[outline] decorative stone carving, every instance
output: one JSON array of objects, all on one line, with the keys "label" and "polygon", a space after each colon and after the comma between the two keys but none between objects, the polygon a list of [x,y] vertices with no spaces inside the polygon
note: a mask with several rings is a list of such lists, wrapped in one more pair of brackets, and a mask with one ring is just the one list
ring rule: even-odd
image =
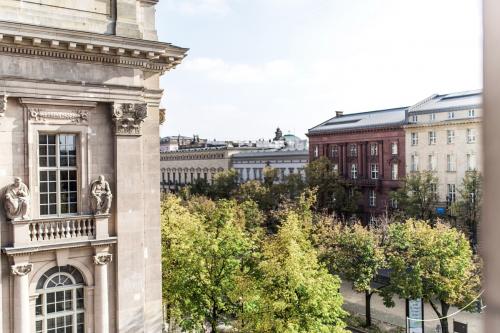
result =
[{"label": "decorative stone carving", "polygon": [[99,265],[105,265],[109,264],[112,260],[112,254],[106,253],[100,253],[102,254],[98,254],[93,257],[94,264]]},{"label": "decorative stone carving", "polygon": [[117,104],[117,103],[113,105],[113,119],[115,123],[115,135],[141,135],[141,125],[144,120],[147,116],[147,103],[133,104],[129,103]]},{"label": "decorative stone carving", "polygon": [[104,175],[100,175],[98,179],[94,181],[91,185],[91,192],[92,210],[95,215],[105,214],[109,214],[110,209],[112,200],[112,195],[109,183],[105,179]]},{"label": "decorative stone carving", "polygon": [[5,95],[0,95],[0,117],[3,117],[6,111],[7,105],[7,96]]},{"label": "decorative stone carving", "polygon": [[19,276],[23,276],[30,273],[32,271],[33,265],[34,264],[17,264],[19,265],[15,265],[11,266],[11,273],[14,275]]},{"label": "decorative stone carving", "polygon": [[40,109],[30,109],[29,112],[30,118],[39,121],[44,121],[48,119],[68,120],[75,123],[80,123],[88,121],[88,110],[78,110],[74,112],[70,112],[44,111]]},{"label": "decorative stone carving", "polygon": [[28,213],[30,201],[30,193],[28,188],[22,181],[19,177],[14,177],[14,183],[7,186],[2,192],[2,197],[3,205],[7,218],[11,220],[28,219]]}]

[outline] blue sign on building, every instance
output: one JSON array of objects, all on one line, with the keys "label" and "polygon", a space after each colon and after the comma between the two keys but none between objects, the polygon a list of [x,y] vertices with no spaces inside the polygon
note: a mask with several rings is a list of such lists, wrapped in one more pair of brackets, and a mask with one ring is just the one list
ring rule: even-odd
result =
[{"label": "blue sign on building", "polygon": [[436,210],[436,214],[439,215],[445,215],[446,211],[446,208],[442,207],[437,207]]}]

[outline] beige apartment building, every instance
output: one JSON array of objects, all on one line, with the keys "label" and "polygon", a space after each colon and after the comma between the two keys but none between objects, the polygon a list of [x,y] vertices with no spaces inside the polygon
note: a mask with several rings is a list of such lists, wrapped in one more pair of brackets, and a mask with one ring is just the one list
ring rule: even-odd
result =
[{"label": "beige apartment building", "polygon": [[160,75],[179,64],[188,50],[158,41],[155,26],[155,0],[40,0],[34,1],[0,0],[0,240],[2,252],[0,256],[0,331],[4,333],[51,333],[162,332],[161,258],[159,200],[159,105],[162,94],[159,84]]},{"label": "beige apartment building", "polygon": [[481,91],[467,91],[463,92],[441,95],[434,95],[410,107],[408,111],[408,122],[405,126],[406,156],[406,163],[407,173],[427,170],[435,172],[439,182],[436,187],[441,205],[456,201],[458,194],[458,190],[467,171],[476,170],[482,171],[481,139],[482,103],[482,96]]}]

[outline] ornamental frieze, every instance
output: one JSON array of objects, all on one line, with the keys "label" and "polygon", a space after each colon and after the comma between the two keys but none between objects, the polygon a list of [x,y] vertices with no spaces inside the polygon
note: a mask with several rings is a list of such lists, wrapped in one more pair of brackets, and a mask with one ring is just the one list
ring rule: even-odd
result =
[{"label": "ornamental frieze", "polygon": [[36,108],[34,108],[29,110],[30,119],[37,121],[45,121],[49,119],[64,120],[69,121],[73,123],[86,123],[88,120],[88,110],[77,110],[73,112],[63,111],[65,112],[55,111],[46,111]]},{"label": "ornamental frieze", "polygon": [[142,135],[142,123],[147,116],[147,103],[139,103],[135,104],[129,103],[115,103],[113,106],[113,117],[116,135],[125,135],[138,136]]}]

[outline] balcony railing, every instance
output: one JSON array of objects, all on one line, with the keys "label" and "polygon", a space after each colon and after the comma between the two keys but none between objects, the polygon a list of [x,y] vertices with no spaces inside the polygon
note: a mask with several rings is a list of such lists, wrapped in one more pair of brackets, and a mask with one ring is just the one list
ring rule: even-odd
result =
[{"label": "balcony railing", "polygon": [[109,236],[108,229],[108,215],[80,215],[76,216],[59,217],[28,220],[19,220],[11,221],[13,233],[13,247],[37,246],[51,244],[74,242],[100,239],[104,239]]}]

